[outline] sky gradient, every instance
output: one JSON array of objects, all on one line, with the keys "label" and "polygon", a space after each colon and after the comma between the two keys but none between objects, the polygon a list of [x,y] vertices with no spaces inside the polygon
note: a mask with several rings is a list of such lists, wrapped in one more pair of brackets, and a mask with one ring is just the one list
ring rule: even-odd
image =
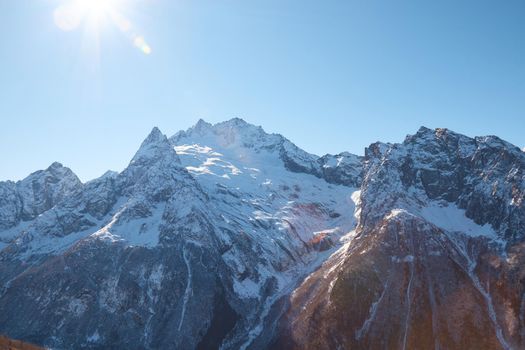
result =
[{"label": "sky gradient", "polygon": [[0,74],[0,180],[17,180],[56,161],[68,166],[84,181],[100,176],[108,169],[121,171],[154,125],[169,136],[196,123],[199,117],[214,123],[238,116],[271,132],[281,133],[306,151],[320,155],[345,151],[363,155],[364,148],[374,141],[399,142],[422,126],[445,127],[470,136],[494,134],[520,147],[525,147],[525,4],[522,0],[491,1],[479,0],[411,1],[209,0],[122,0],[121,12],[152,49],[148,56],[136,48],[129,36],[109,21],[101,23],[97,35],[85,27],[70,31],[62,31],[54,22],[55,9],[69,0],[1,0],[0,4],[2,40]]}]

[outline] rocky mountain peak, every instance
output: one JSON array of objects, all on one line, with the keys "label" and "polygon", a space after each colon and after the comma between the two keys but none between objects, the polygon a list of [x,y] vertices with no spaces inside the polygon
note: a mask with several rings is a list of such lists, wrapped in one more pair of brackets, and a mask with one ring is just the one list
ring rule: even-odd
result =
[{"label": "rocky mountain peak", "polygon": [[151,131],[148,135],[146,139],[144,141],[145,143],[158,141],[159,140],[163,139],[165,136],[160,130],[157,126],[153,127]]},{"label": "rocky mountain peak", "polygon": [[238,117],[235,117],[225,121],[217,124],[227,125],[229,126],[246,127],[254,127],[254,125],[247,122],[243,119]]},{"label": "rocky mountain peak", "polygon": [[522,154],[521,150],[516,146],[498,137],[493,135],[483,136],[474,138],[480,150],[487,149],[493,149],[500,150],[504,149],[516,155],[521,156]]},{"label": "rocky mountain peak", "polygon": [[393,144],[380,142],[375,142],[365,148],[365,160],[369,161],[375,158],[375,159],[379,159],[383,157]]},{"label": "rocky mountain peak", "polygon": [[[444,129],[421,128],[398,144],[376,142],[366,149],[365,158],[345,152],[320,157],[302,150],[281,135],[267,133],[261,128],[236,118],[215,125],[200,119],[195,126],[168,139],[155,127],[122,173],[110,172],[82,186],[71,171],[57,162],[20,182],[0,182],[0,327],[10,336],[34,341],[53,348],[121,349],[194,348],[252,349],[419,348],[524,348],[523,322],[525,250],[524,246],[525,198],[524,191],[525,153],[494,136],[472,138]],[[44,213],[24,219],[29,207]],[[67,187],[65,200],[52,196]],[[47,203],[34,194],[49,193]]]},{"label": "rocky mountain peak", "polygon": [[429,128],[425,126],[421,126],[416,133],[416,135],[421,135],[432,134],[434,133],[434,129]]},{"label": "rocky mountain peak", "polygon": [[0,182],[0,192],[2,199],[0,199],[0,228],[8,228],[16,225],[22,221],[31,220],[56,205],[67,197],[80,190],[84,186],[71,169],[65,167],[60,163],[54,161],[48,168],[34,172],[22,180],[15,183],[10,181],[6,182]]},{"label": "rocky mountain peak", "polygon": [[58,169],[63,168],[63,166],[60,162],[56,162],[56,161],[52,163],[46,170]]},{"label": "rocky mountain peak", "polygon": [[174,163],[181,163],[175,151],[165,135],[155,126],[150,133],[142,143],[138,150],[132,159],[129,165],[146,165],[166,157],[170,158]]},{"label": "rocky mountain peak", "polygon": [[274,134],[268,134],[260,126],[256,126],[247,122],[240,118],[234,118],[223,122],[211,124],[201,119],[192,127],[185,131],[181,131],[172,136],[169,140],[174,144],[191,142],[196,142],[203,143],[209,146],[216,146],[234,148],[242,147],[245,148],[254,148],[258,149],[262,147],[269,147],[279,144],[282,140],[282,136]]},{"label": "rocky mountain peak", "polygon": [[72,179],[76,178],[80,182],[78,178],[70,168],[66,167],[60,162],[54,162],[48,166],[45,170],[39,170],[31,174],[26,178],[20,181],[23,181],[30,178],[35,178],[41,176],[52,176],[58,178],[69,177]]},{"label": "rocky mountain peak", "polygon": [[69,195],[83,187],[81,182],[72,170],[55,161],[45,170],[41,170],[33,173],[21,181],[17,182],[17,188],[23,201],[23,217],[29,219],[37,215],[50,208]]},{"label": "rocky mountain peak", "polygon": [[390,210],[399,208],[417,211],[419,207],[427,205],[431,201],[441,201],[452,203],[465,212],[466,216],[480,225],[489,224],[503,237],[513,240],[519,232],[518,227],[525,216],[525,209],[520,205],[523,192],[521,183],[525,165],[525,158],[518,148],[494,136],[472,138],[444,129],[435,129],[421,128],[416,134],[408,136],[402,144],[387,145],[378,143],[371,145],[367,150],[367,159],[363,187],[364,219],[376,218],[380,219]]},{"label": "rocky mountain peak", "polygon": [[164,134],[162,134],[158,128],[154,128],[143,142],[125,170],[118,176],[118,187],[127,195],[140,193],[149,198],[163,201],[170,197],[179,182],[189,182],[193,183],[193,180],[186,170],[181,164],[180,159],[172,145]]},{"label": "rocky mountain peak", "polygon": [[202,134],[204,133],[212,127],[212,124],[205,121],[206,120],[200,119],[199,119],[197,123],[193,126],[193,128],[197,133]]},{"label": "rocky mountain peak", "polygon": [[227,153],[235,159],[239,158],[255,160],[263,154],[280,160],[286,169],[292,172],[310,174],[324,179],[328,182],[356,187],[359,187],[362,158],[346,152],[335,155],[326,155],[322,157],[309,153],[300,148],[280,134],[267,133],[262,127],[251,124],[240,118],[235,118],[219,123],[211,124],[199,119],[196,125],[185,131],[178,132],[170,138],[170,142],[176,147],[184,149],[193,145],[199,145],[205,149],[215,150],[222,154]]},{"label": "rocky mountain peak", "polygon": [[440,140],[445,140],[450,137],[455,137],[459,136],[459,135],[445,128],[441,128],[431,129],[424,126],[421,126],[415,134],[411,135],[407,135],[403,144],[422,144],[428,142],[436,142]]},{"label": "rocky mountain peak", "polygon": [[74,172],[69,168],[64,166],[58,162],[53,162],[50,166],[40,173],[42,177],[43,176],[54,179],[51,181],[67,182],[67,187],[71,187],[71,189],[77,188],[82,184],[80,180]]},{"label": "rocky mountain peak", "polygon": [[[523,272],[523,225],[525,221],[524,190],[525,158],[519,149],[494,136],[472,138],[441,128],[434,130],[422,127],[402,143],[388,144],[377,142],[367,148],[360,194],[358,238],[330,258],[319,270],[308,277],[292,294],[281,337],[277,343],[277,349],[332,348],[364,349],[373,348],[433,348],[461,349],[465,347],[495,349],[522,349],[525,342],[521,329],[524,297],[521,277]],[[338,310],[354,310],[348,316],[340,314]],[[460,311],[453,306],[460,304],[465,308]]]}]

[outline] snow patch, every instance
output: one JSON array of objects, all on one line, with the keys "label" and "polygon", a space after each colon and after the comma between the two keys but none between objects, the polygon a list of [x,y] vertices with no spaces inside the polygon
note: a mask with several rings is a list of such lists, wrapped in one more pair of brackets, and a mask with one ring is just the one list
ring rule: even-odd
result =
[{"label": "snow patch", "polygon": [[98,332],[98,330],[96,330],[93,334],[87,337],[86,340],[91,343],[95,343],[99,341],[101,338]]},{"label": "snow patch", "polygon": [[183,302],[180,321],[178,327],[178,331],[181,331],[185,316],[187,304],[189,300],[193,293],[192,286],[192,271],[186,247],[185,245],[183,248],[183,259],[185,263],[187,270],[187,275],[188,273],[186,287],[183,298]]},{"label": "snow patch", "polygon": [[448,232],[459,232],[471,237],[485,237],[501,244],[505,243],[498,236],[496,232],[490,224],[479,225],[465,215],[465,210],[458,208],[456,204],[446,202],[428,201],[425,206],[414,206],[408,209],[399,208],[391,210],[389,214],[384,217],[388,220],[403,215],[407,215],[415,217],[419,217],[439,228]]},{"label": "snow patch", "polygon": [[92,237],[112,242],[124,241],[131,246],[141,246],[148,247],[157,246],[159,239],[160,225],[166,204],[162,204],[152,210],[151,215],[145,218],[132,219],[128,221],[121,217],[129,207],[126,205],[115,214],[107,225],[91,235]]},{"label": "snow patch", "polygon": [[234,290],[237,295],[242,298],[248,299],[249,298],[258,298],[261,287],[259,284],[248,278],[241,281],[235,279],[233,285]]},{"label": "snow patch", "polygon": [[414,216],[413,214],[408,211],[404,209],[394,209],[384,218],[388,220],[394,218],[398,216],[405,215]]},{"label": "snow patch", "polygon": [[419,214],[427,221],[444,230],[452,232],[456,232],[458,231],[473,237],[484,236],[494,240],[498,239],[497,235],[490,224],[480,225],[477,224],[466,216],[464,210],[458,208],[454,203],[440,204],[433,202],[422,208]]},{"label": "snow patch", "polygon": [[403,257],[392,256],[391,258],[392,262],[397,263],[410,263],[414,262],[415,257],[412,255],[407,255]]}]

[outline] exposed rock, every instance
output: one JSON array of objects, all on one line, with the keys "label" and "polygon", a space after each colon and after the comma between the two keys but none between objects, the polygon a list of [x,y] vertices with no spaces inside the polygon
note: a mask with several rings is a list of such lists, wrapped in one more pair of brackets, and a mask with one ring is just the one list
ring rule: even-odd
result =
[{"label": "exposed rock", "polygon": [[525,283],[524,188],[525,152],[493,136],[471,138],[443,129],[421,129],[401,144],[375,143],[366,149],[364,158],[347,153],[320,157],[305,152],[280,135],[269,133],[238,118],[213,125],[201,120],[195,126],[168,139],[155,127],[122,173],[109,172],[85,184],[58,163],[19,182],[0,182],[0,330],[9,336],[58,349],[216,349],[381,349],[385,348],[516,349],[525,348]]},{"label": "exposed rock", "polygon": [[17,340],[11,339],[0,335],[0,350],[43,350],[43,348],[24,342]]},{"label": "exposed rock", "polygon": [[[30,221],[20,222],[8,230],[11,237],[1,251],[0,280],[0,328],[9,335],[59,349],[80,348],[119,348],[134,349],[183,348],[239,348],[262,336],[261,324],[275,301],[296,285],[298,281],[319,264],[318,253],[337,246],[339,237],[354,227],[354,218],[343,215],[342,210],[353,210],[350,194],[355,190],[351,187],[332,185],[321,178],[287,170],[280,156],[284,138],[266,134],[262,129],[235,119],[213,126],[201,121],[193,128],[168,139],[155,127],[146,138],[126,169],[120,173],[108,173],[85,184]],[[8,193],[13,186],[5,182],[4,189]],[[354,172],[345,175],[343,170],[340,176],[351,178]]]},{"label": "exposed rock", "polygon": [[24,179],[15,183],[11,181],[4,182],[0,182],[0,229],[7,229],[12,227],[23,221],[29,221],[41,214],[82,188],[82,184],[76,175],[69,169],[62,166],[62,164],[55,162],[45,170],[41,170],[33,173]]},{"label": "exposed rock", "polygon": [[522,261],[525,257],[523,227],[525,216],[523,203],[525,159],[519,149],[495,137],[469,138],[446,130],[421,128],[415,135],[407,137],[403,144],[373,144],[366,151],[364,176],[361,190],[357,238],[334,254],[291,295],[288,311],[282,320],[273,348],[292,349],[407,349],[418,348],[471,349],[519,349],[525,346],[523,315],[525,271]]}]

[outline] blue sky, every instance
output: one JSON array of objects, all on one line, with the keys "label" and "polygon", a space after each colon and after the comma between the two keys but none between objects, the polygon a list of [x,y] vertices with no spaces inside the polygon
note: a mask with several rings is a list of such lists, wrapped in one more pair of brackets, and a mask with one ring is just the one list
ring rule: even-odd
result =
[{"label": "blue sky", "polygon": [[123,33],[113,22],[101,20],[97,30],[81,24],[76,30],[62,31],[54,21],[55,10],[71,0],[1,0],[0,4],[2,41],[0,48],[0,165],[0,179],[18,179],[57,160],[70,167],[84,180],[93,179],[109,169],[122,170],[154,125],[169,135],[192,126],[200,117],[212,123],[238,117],[285,136],[307,151],[318,154],[346,151],[362,154],[365,146],[376,141],[398,142],[421,126],[444,127],[472,136],[495,134],[521,147],[525,145],[525,2],[521,0],[492,1],[476,0],[409,1],[213,0],[120,0],[119,13],[133,25],[133,35],[143,37],[152,50],[148,56],[135,47],[130,33]]}]

